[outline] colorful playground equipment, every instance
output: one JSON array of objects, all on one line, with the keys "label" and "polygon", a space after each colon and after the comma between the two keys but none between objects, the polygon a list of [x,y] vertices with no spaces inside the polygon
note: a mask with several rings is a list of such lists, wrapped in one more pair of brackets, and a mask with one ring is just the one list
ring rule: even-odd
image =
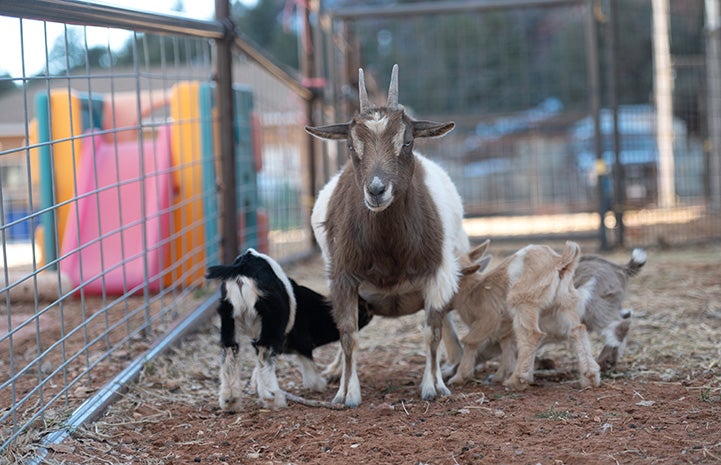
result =
[{"label": "colorful playground equipment", "polygon": [[[196,284],[201,282],[206,268],[219,260],[218,206],[215,146],[214,91],[211,83],[179,82],[166,92],[117,94],[110,96],[89,95],[65,89],[36,95],[36,126],[34,131],[33,177],[38,183],[41,205],[41,225],[35,233],[44,263],[51,267],[57,264],[63,274],[69,277],[74,289],[83,289],[85,293],[117,295],[144,291],[156,292],[163,286]],[[257,178],[260,156],[259,143],[252,140],[252,92],[238,86],[235,90],[237,191],[241,228],[240,244],[267,250],[267,222],[264,215],[258,213]],[[143,125],[142,133],[138,130],[137,113],[144,119],[167,105],[167,120]]]}]

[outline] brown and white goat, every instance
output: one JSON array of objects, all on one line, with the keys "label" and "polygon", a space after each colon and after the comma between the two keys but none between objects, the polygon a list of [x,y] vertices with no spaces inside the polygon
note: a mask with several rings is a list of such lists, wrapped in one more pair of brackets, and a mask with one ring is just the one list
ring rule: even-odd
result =
[{"label": "brown and white goat", "polygon": [[[313,209],[311,223],[325,261],[335,319],[339,330],[343,359],[339,389],[333,401],[355,407],[361,403],[360,385],[356,369],[356,353],[358,342],[357,304],[359,295],[371,304],[375,315],[398,317],[426,309],[425,340],[427,356],[421,387],[422,399],[451,394],[443,380],[439,365],[438,348],[442,333],[445,341],[451,341],[456,337],[446,311],[457,289],[460,272],[457,257],[470,249],[468,238],[462,227],[463,209],[461,198],[447,173],[435,163],[413,151],[414,139],[421,137],[441,137],[453,129],[454,122],[438,123],[413,120],[398,103],[398,68],[396,64],[393,68],[387,103],[384,107],[371,106],[365,87],[363,69],[359,70],[360,111],[347,123],[305,128],[309,133],[322,139],[347,141],[349,160],[320,192]],[[447,343],[446,351],[453,352]]]},{"label": "brown and white goat", "polygon": [[549,247],[541,245],[529,245],[504,260],[491,271],[478,273],[479,269],[487,265],[489,255],[481,264],[475,263],[489,245],[487,241],[464,258],[460,289],[453,301],[453,306],[469,329],[468,333],[461,339],[464,345],[463,356],[454,376],[449,380],[449,384],[460,383],[472,376],[478,350],[486,344],[498,343],[501,347],[501,362],[495,379],[505,380],[503,384],[515,390],[525,389],[533,381],[535,356],[546,334],[571,340],[576,353],[582,386],[600,385],[600,369],[592,356],[589,337],[585,326],[581,323],[579,315],[588,298],[587,289],[576,289],[573,283],[573,275],[579,260],[580,248],[575,242],[567,241],[561,256]]}]

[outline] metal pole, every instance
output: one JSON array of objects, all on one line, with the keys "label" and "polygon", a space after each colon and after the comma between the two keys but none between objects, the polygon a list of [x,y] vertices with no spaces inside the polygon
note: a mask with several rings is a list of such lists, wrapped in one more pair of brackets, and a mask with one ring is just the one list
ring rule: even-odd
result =
[{"label": "metal pole", "polygon": [[594,0],[586,0],[586,49],[589,92],[589,104],[594,126],[594,145],[596,157],[596,165],[598,196],[599,232],[600,250],[608,250],[608,243],[604,218],[606,210],[604,185],[607,180],[607,169],[603,157],[603,148],[600,115],[600,87],[596,23],[594,15]]},{"label": "metal pole", "polygon": [[[301,46],[300,61],[302,78],[310,85],[312,85],[313,79],[317,75],[316,62],[316,55],[319,44],[315,39],[314,31],[311,27],[310,14],[313,8],[317,17],[319,6],[318,2],[308,2],[307,7],[303,9],[303,15],[302,19],[303,23],[303,36],[299,41]],[[307,144],[306,146],[307,150],[306,159],[308,163],[308,176],[305,180],[306,184],[305,191],[309,197],[303,200],[303,205],[312,205],[317,193],[316,152],[315,148],[316,144],[314,138],[306,134]],[[314,93],[310,98],[305,100],[306,120],[308,125],[315,126],[315,116],[314,107],[316,100]],[[311,237],[311,244],[315,245],[314,236],[311,229],[309,236]],[[310,223],[306,220],[306,227],[310,228]]]},{"label": "metal pole", "polygon": [[614,204],[613,208],[616,220],[617,246],[624,246],[625,236],[625,230],[623,217],[625,200],[625,171],[620,157],[621,145],[618,111],[618,95],[617,36],[618,32],[617,21],[617,0],[609,0],[606,32],[607,42],[608,81],[609,91],[609,104],[613,119],[613,128],[612,141],[614,156],[614,164],[613,173],[614,187],[613,191],[614,199]]},{"label": "metal pole", "polygon": [[221,180],[221,201],[222,205],[221,214],[222,221],[221,232],[221,240],[222,258],[224,263],[232,263],[239,251],[238,240],[238,233],[236,185],[235,140],[232,80],[232,48],[234,36],[234,28],[230,18],[230,0],[215,0],[215,12],[216,20],[225,26],[225,34],[223,39],[216,40],[216,101],[220,130],[219,135],[220,155],[222,171]]},{"label": "metal pole", "polygon": [[0,15],[46,21],[89,26],[116,28],[122,28],[142,32],[170,34],[183,34],[214,39],[224,38],[223,26],[217,22],[200,20],[185,17],[166,13],[162,14],[140,11],[76,0],[34,0],[32,1],[0,1]]},{"label": "metal pole", "polygon": [[707,116],[708,128],[709,166],[710,208],[714,211],[721,211],[721,34],[721,6],[719,0],[705,0],[706,18],[706,69],[708,112]]},{"label": "metal pole", "polygon": [[[581,5],[584,0],[462,0],[458,1],[446,1],[442,2],[434,1],[404,3],[394,2],[382,7],[382,18],[407,18],[411,16],[432,15],[443,13],[461,13],[526,8],[538,8],[571,5]],[[379,16],[379,7],[372,5],[364,5],[338,9],[333,12],[334,18],[349,20],[354,20]]]},{"label": "metal pole", "polygon": [[658,205],[664,208],[674,206],[675,202],[673,135],[673,104],[672,99],[673,87],[669,27],[669,5],[668,0],[653,0],[653,35],[654,89],[656,112],[656,137],[659,157],[658,164]]}]

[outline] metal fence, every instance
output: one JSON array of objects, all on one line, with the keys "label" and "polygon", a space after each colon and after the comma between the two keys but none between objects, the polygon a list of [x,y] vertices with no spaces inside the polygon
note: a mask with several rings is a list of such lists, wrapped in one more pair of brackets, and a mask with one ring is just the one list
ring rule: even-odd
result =
[{"label": "metal fence", "polygon": [[424,142],[419,149],[446,166],[464,199],[470,234],[497,239],[584,236],[598,240],[599,246],[644,246],[703,240],[721,236],[719,178],[720,141],[714,142],[712,130],[719,115],[717,94],[721,81],[711,68],[719,66],[718,27],[708,23],[703,0],[631,0],[538,0],[470,1],[460,2],[419,2],[389,6],[351,6],[324,12],[329,18],[326,63],[333,85],[329,90],[333,118],[344,121],[358,107],[348,83],[356,83],[359,65],[370,75],[370,91],[381,102],[392,63],[399,63],[400,100],[420,118],[456,122],[456,130],[439,141]]},{"label": "metal fence", "polygon": [[[309,155],[303,132],[311,93],[297,82],[297,78],[272,64],[233,36],[223,21],[201,21],[174,15],[144,13],[74,1],[0,2],[0,28],[7,39],[0,80],[0,376],[0,462],[11,461],[12,451],[40,441],[48,431],[59,430],[47,440],[56,440],[106,405],[119,385],[136,375],[143,361],[205,314],[216,296],[204,287],[205,268],[233,256],[241,248],[252,246],[285,261],[313,250],[307,221],[311,179],[303,174]],[[230,46],[233,86],[227,88],[234,116],[228,131],[222,128],[223,109],[218,94],[231,76],[219,69],[219,54]],[[230,134],[231,152],[223,150]]]}]

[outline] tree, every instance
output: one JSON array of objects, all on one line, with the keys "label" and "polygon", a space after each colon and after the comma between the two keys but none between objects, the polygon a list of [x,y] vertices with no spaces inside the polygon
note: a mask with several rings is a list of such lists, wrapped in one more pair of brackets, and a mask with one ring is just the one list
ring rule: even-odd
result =
[{"label": "tree", "polygon": [[11,91],[17,90],[18,88],[12,79],[12,76],[7,72],[3,72],[0,76],[0,94]]},{"label": "tree", "polygon": [[286,9],[287,4],[286,0],[260,0],[253,8],[245,8],[237,6],[237,1],[232,10],[233,19],[239,31],[256,45],[266,51],[279,62],[288,66],[298,69],[299,65],[297,27],[294,20],[293,11]]}]

